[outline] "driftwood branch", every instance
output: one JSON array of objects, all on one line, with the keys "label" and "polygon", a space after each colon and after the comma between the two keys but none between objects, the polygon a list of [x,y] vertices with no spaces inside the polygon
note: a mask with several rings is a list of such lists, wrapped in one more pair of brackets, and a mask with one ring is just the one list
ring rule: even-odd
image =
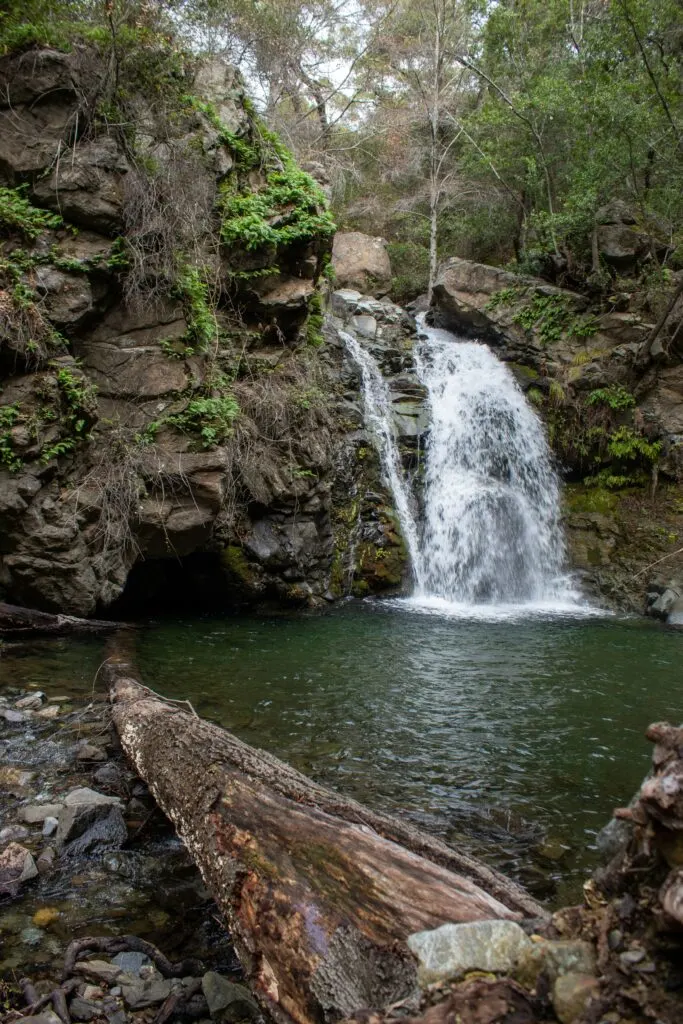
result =
[{"label": "driftwood branch", "polygon": [[683,293],[683,276],[677,287],[671,297],[667,305],[662,312],[657,322],[648,336],[643,343],[641,352],[639,358],[641,362],[647,361],[650,355],[655,342],[665,325],[676,304]]},{"label": "driftwood branch", "polygon": [[544,917],[544,911],[530,896],[505,877],[406,823],[372,811],[317,784],[269,754],[246,745],[227,732],[167,703],[139,683],[130,664],[110,659],[103,669],[110,687],[114,719],[123,748],[184,841],[227,921],[249,983],[264,1009],[280,1024],[319,1024],[349,1016],[364,1007],[384,1007],[410,997],[416,992],[416,966],[405,940],[411,933],[445,923],[495,918]]},{"label": "driftwood branch", "polygon": [[126,628],[124,624],[110,621],[86,619],[60,614],[53,614],[0,602],[0,635],[11,635],[15,636],[40,634],[57,635],[110,631]]}]

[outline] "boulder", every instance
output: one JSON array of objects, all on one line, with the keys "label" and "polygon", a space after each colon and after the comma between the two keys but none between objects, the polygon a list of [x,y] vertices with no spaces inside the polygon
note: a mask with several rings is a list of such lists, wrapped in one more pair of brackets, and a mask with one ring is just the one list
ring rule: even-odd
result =
[{"label": "boulder", "polygon": [[59,1016],[53,1011],[48,1009],[49,1010],[43,1010],[40,1014],[22,1017],[20,1019],[22,1024],[63,1024],[63,1022]]},{"label": "boulder", "polygon": [[24,722],[27,717],[27,713],[25,712],[12,709],[3,709],[0,714],[8,724],[19,724]]},{"label": "boulder", "polygon": [[29,830],[20,825],[9,825],[0,829],[0,847],[3,847],[13,842],[20,842],[28,838],[29,834]]},{"label": "boulder", "polygon": [[65,272],[51,265],[45,265],[35,268],[35,290],[42,298],[43,310],[57,327],[75,326],[82,322],[93,309],[93,297],[91,285],[86,275],[75,272]]},{"label": "boulder", "polygon": [[147,978],[137,978],[127,974],[122,974],[117,982],[121,988],[123,1000],[127,1008],[131,1010],[140,1010],[153,1005],[164,1002],[170,994],[172,984],[170,980],[161,978],[157,973]]},{"label": "boulder", "polygon": [[338,232],[335,236],[333,244],[332,263],[335,272],[336,282],[341,288],[356,289],[365,294],[375,296],[385,295],[391,288],[391,266],[384,238],[367,236],[360,232]]},{"label": "boulder", "polygon": [[0,854],[0,894],[5,894],[16,897],[22,883],[37,876],[38,872],[33,858],[29,850],[15,842],[11,842]]},{"label": "boulder", "polygon": [[115,797],[109,797],[86,788],[71,791],[65,799],[65,805],[59,814],[58,825],[55,841],[63,856],[80,856],[97,850],[118,848],[127,840],[128,833],[120,808],[120,801]]},{"label": "boulder", "polygon": [[102,1004],[76,995],[71,1001],[69,1005],[70,1014],[74,1021],[87,1022],[102,1016]]},{"label": "boulder", "polygon": [[121,802],[118,797],[106,795],[93,790],[87,787],[79,787],[70,791],[66,796],[63,803],[68,807],[85,805],[90,806],[100,805],[105,806],[115,805],[120,806]]},{"label": "boulder", "polygon": [[115,955],[112,959],[112,963],[116,966],[118,970],[138,977],[142,968],[151,966],[151,961],[147,955],[138,951],[125,951]]},{"label": "boulder", "polygon": [[75,969],[76,973],[97,984],[114,985],[122,972],[122,968],[118,964],[107,961],[99,960],[90,960],[76,962]]},{"label": "boulder", "polygon": [[260,1021],[261,1015],[258,1006],[248,990],[245,986],[235,983],[215,972],[207,972],[202,979],[202,988],[212,1020],[235,1022],[251,1019]]},{"label": "boulder", "polygon": [[123,177],[128,170],[128,164],[113,137],[104,136],[88,142],[80,142],[71,149],[63,153],[62,158],[46,177],[39,179],[34,186],[34,197],[42,205],[55,209],[66,219],[80,226],[107,234],[122,230]]},{"label": "boulder", "polygon": [[671,580],[667,585],[652,589],[646,596],[646,614],[652,617],[677,624],[683,612],[683,588],[679,580]]},{"label": "boulder", "polygon": [[15,702],[15,707],[21,710],[36,710],[41,707],[45,696],[42,692],[34,692],[20,699]]},{"label": "boulder", "polygon": [[203,97],[212,104],[221,123],[231,131],[236,132],[244,122],[244,110],[234,100],[240,88],[240,81],[236,69],[220,57],[213,57],[202,61],[195,75],[194,88],[196,94]]},{"label": "boulder", "polygon": [[645,254],[649,246],[648,236],[636,228],[636,218],[625,202],[619,200],[613,200],[598,210],[596,216],[598,248],[601,255],[608,264],[622,271],[632,269]]},{"label": "boulder", "polygon": [[492,920],[457,924],[446,924],[434,930],[415,933],[408,938],[408,945],[419,961],[418,975],[421,985],[428,985],[433,982],[457,978],[472,970],[510,974],[522,955],[534,945],[519,925],[510,921]]}]

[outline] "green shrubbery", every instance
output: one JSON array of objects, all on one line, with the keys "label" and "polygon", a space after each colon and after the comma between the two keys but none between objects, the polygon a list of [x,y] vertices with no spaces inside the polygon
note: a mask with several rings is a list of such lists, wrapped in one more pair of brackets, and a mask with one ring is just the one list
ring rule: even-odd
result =
[{"label": "green shrubbery", "polygon": [[35,240],[45,229],[62,227],[63,223],[62,218],[57,214],[34,207],[26,197],[28,186],[21,186],[15,189],[0,187],[0,230],[7,232],[19,232],[30,240]]}]

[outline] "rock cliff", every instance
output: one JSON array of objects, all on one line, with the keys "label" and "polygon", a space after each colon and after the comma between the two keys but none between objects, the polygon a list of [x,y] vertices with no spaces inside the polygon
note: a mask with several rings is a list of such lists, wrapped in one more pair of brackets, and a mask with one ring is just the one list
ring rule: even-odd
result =
[{"label": "rock cliff", "polygon": [[[168,48],[159,50],[142,40],[113,62],[94,46],[74,44],[68,52],[33,47],[0,59],[0,591],[7,601],[84,615],[113,606],[149,610],[178,595],[197,603],[256,601],[314,604],[346,592],[401,585],[405,556],[372,568],[373,557],[384,545],[403,551],[359,414],[357,380],[332,327],[324,339],[321,286],[330,258],[333,226],[322,192],[258,118],[233,70],[217,62],[201,64]],[[360,529],[364,569],[348,558],[347,546]]]}]

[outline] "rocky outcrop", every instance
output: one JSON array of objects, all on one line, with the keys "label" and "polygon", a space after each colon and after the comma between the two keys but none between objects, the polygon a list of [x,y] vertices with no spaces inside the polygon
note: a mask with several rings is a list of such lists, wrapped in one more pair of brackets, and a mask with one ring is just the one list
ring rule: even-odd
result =
[{"label": "rocky outcrop", "polygon": [[453,257],[440,267],[434,290],[435,316],[445,327],[486,339],[503,359],[532,367],[536,371],[545,370],[548,374],[559,373],[571,367],[571,384],[583,390],[626,379],[629,366],[653,326],[636,314],[615,312],[596,316],[589,309],[589,301],[585,296],[553,286],[539,279],[515,274],[501,269]]},{"label": "rocky outcrop", "polygon": [[426,441],[428,421],[424,389],[417,378],[414,361],[415,322],[404,310],[386,299],[378,300],[350,289],[342,289],[332,293],[326,331],[330,353],[341,360],[339,375],[341,385],[337,416],[345,429],[335,461],[335,481],[332,493],[334,537],[334,558],[331,584],[334,594],[352,593],[356,596],[405,589],[409,584],[410,567],[407,549],[393,504],[393,498],[383,479],[375,444],[364,420],[360,370],[348,353],[343,340],[343,332],[354,334],[378,363],[390,391],[394,424],[405,470],[419,483],[418,456]]},{"label": "rocky outcrop", "polygon": [[333,245],[332,264],[335,274],[336,285],[342,289],[352,289],[368,295],[377,297],[385,295],[390,291],[392,273],[386,242],[383,238],[369,236],[359,232],[337,232]]},{"label": "rocky outcrop", "polygon": [[[137,53],[146,72],[159,75],[153,100],[137,74],[135,46],[125,57],[130,88],[124,101],[111,86],[111,62],[91,48],[76,43],[68,53],[34,48],[0,58],[0,379],[0,594],[17,603],[83,615],[108,607],[123,594],[143,609],[175,588],[211,600],[268,600],[313,604],[327,594],[334,549],[331,503],[334,457],[339,431],[328,411],[335,369],[321,350],[319,278],[329,258],[332,225],[321,193],[272,135],[255,122],[234,70],[219,63],[165,62],[163,51]],[[111,113],[116,102],[126,102],[125,117]]]},{"label": "rocky outcrop", "polygon": [[610,266],[620,270],[633,270],[637,263],[651,248],[650,239],[646,233],[638,228],[636,216],[622,200],[613,200],[597,211],[596,218],[596,229],[598,250],[604,261]]},{"label": "rocky outcrop", "polygon": [[[587,297],[552,286],[541,280],[455,258],[441,266],[434,291],[434,320],[456,332],[484,340],[510,365],[524,391],[546,421],[550,441],[568,485],[566,491],[566,527],[571,560],[589,588],[606,601],[638,612],[655,603],[680,565],[679,539],[683,531],[683,378],[674,345],[661,346],[655,361],[643,361],[643,351],[654,326],[616,296],[608,308],[592,308]],[[669,329],[675,331],[677,312],[673,309]],[[669,287],[673,295],[678,280],[673,276]]]}]

